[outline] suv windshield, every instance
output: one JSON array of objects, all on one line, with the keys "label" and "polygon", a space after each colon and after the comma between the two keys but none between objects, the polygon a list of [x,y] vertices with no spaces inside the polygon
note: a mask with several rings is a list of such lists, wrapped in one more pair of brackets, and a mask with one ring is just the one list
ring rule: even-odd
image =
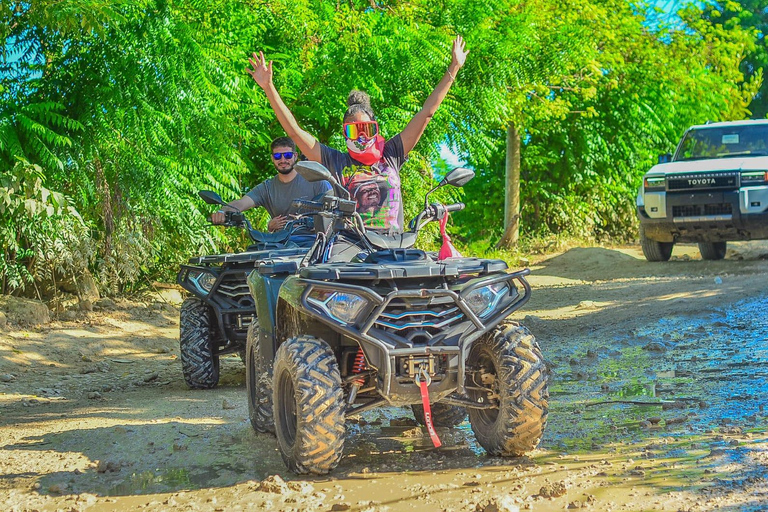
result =
[{"label": "suv windshield", "polygon": [[760,124],[758,125],[749,125],[707,128],[691,130],[686,133],[675,156],[674,161],[716,158],[726,158],[736,156],[768,156],[768,124]]}]

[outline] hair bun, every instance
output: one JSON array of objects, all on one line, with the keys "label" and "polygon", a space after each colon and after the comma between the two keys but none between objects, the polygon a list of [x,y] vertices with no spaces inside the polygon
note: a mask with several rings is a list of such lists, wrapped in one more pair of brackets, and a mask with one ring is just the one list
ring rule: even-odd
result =
[{"label": "hair bun", "polygon": [[371,110],[371,104],[369,95],[363,91],[357,90],[352,90],[349,94],[347,101],[347,106],[359,105],[363,106],[366,110]]}]

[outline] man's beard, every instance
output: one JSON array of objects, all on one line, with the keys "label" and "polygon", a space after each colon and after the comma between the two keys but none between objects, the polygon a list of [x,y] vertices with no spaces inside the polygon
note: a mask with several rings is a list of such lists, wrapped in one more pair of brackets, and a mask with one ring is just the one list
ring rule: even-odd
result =
[{"label": "man's beard", "polygon": [[292,165],[286,169],[280,168],[282,167],[277,167],[277,171],[281,174],[284,175],[286,175],[292,172],[294,168],[294,165]]}]

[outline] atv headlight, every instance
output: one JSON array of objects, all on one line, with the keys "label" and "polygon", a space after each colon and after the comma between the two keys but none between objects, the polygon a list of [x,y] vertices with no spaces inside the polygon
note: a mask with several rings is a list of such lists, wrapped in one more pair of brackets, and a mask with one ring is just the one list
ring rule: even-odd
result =
[{"label": "atv headlight", "polygon": [[473,312],[480,317],[486,316],[494,310],[503,297],[507,296],[509,292],[509,286],[507,282],[496,283],[479,288],[472,291],[463,298]]},{"label": "atv headlight", "polygon": [[350,324],[354,323],[359,315],[369,302],[367,300],[353,293],[342,291],[333,291],[316,289],[312,291],[307,300],[321,309],[332,318],[344,324]]},{"label": "atv headlight", "polygon": [[211,290],[217,279],[217,276],[211,273],[207,272],[195,271],[191,271],[188,277],[191,282],[195,285],[202,294],[208,294]]}]

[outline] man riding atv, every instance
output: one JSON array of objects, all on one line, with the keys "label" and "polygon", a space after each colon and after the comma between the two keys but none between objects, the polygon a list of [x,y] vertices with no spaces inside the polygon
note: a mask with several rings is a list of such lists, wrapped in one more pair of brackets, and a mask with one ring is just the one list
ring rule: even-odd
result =
[{"label": "man riding atv", "polygon": [[[295,219],[299,211],[292,203],[297,199],[311,199],[325,194],[331,188],[327,181],[309,183],[293,169],[298,156],[293,141],[285,136],[272,141],[271,152],[277,175],[258,185],[239,200],[225,203],[214,192],[199,193],[206,202],[224,207],[210,217],[213,224],[246,228],[254,243],[245,253],[210,255],[190,259],[189,264],[182,266],[177,279],[178,283],[193,295],[182,303],[180,318],[180,357],[184,378],[190,388],[203,389],[215,387],[219,380],[219,357],[231,353],[244,354],[247,329],[256,316],[255,306],[245,281],[247,276],[262,259],[273,257],[278,254],[289,257],[303,255],[315,239],[305,220]],[[264,207],[272,217],[268,225],[271,235],[252,230],[241,212],[258,206]]]}]

